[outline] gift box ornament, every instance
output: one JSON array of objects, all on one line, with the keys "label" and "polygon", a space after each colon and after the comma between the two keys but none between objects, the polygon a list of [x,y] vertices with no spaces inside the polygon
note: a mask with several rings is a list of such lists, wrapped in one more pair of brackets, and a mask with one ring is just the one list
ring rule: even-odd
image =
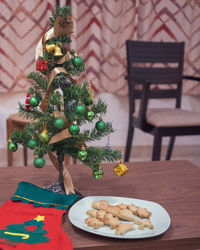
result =
[{"label": "gift box ornament", "polygon": [[115,173],[119,176],[121,176],[128,172],[128,169],[125,164],[123,164],[120,160],[120,163],[116,166],[114,168]]}]

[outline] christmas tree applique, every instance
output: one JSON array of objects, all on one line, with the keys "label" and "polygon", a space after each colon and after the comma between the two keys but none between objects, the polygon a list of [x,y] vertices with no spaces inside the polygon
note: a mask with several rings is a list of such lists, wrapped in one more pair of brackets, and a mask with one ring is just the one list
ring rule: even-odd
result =
[{"label": "christmas tree applique", "polygon": [[42,216],[38,215],[37,217],[32,220],[26,221],[22,224],[13,224],[7,225],[7,229],[0,229],[0,239],[6,239],[9,241],[19,243],[35,244],[40,243],[48,242],[50,239],[47,237],[43,235],[49,233],[41,227],[45,226],[44,225],[45,216]]}]

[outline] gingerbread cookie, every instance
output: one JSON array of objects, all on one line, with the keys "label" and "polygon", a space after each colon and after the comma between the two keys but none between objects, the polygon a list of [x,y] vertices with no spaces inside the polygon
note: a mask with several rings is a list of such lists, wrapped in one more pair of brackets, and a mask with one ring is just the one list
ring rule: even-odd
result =
[{"label": "gingerbread cookie", "polygon": [[134,230],[134,225],[131,223],[120,223],[115,232],[116,235],[123,235],[129,231]]}]

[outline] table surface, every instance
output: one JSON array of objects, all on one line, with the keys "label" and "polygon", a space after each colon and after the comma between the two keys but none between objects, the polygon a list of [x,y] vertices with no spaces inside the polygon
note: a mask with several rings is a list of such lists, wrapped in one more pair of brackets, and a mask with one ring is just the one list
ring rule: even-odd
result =
[{"label": "table surface", "polygon": [[[146,162],[128,163],[126,164],[129,170],[125,176],[118,177],[113,170],[114,164],[106,164],[102,166],[104,173],[104,177],[100,180],[96,180],[92,177],[90,169],[83,165],[69,165],[68,169],[72,177],[75,187],[85,196],[92,196],[96,195],[109,196],[117,196],[141,199],[157,202],[165,208],[171,217],[171,224],[168,230],[162,235],[146,239],[116,239],[95,235],[77,228],[71,224],[67,216],[62,228],[66,232],[72,241],[75,249],[89,250],[93,249],[98,250],[102,249],[106,250],[145,249],[182,249],[200,249],[200,168],[187,161],[166,161],[164,162]],[[42,169],[37,169],[33,167],[8,167],[6,168],[0,168],[0,189],[1,193],[0,200],[0,206],[13,195],[20,181],[26,181],[41,186],[47,186],[56,180],[58,176],[57,171],[52,167],[45,167]]]}]

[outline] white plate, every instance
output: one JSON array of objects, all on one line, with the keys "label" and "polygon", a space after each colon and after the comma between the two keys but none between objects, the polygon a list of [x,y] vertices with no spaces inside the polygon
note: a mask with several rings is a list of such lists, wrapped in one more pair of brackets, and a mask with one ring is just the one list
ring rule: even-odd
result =
[{"label": "white plate", "polygon": [[[144,238],[153,237],[161,234],[165,232],[169,228],[170,224],[170,217],[166,210],[162,206],[157,203],[149,201],[136,199],[132,198],[119,197],[107,196],[90,196],[82,199],[75,203],[71,208],[69,212],[69,219],[73,225],[81,229],[91,233],[108,237],[117,238],[131,239]],[[120,236],[115,234],[115,230],[111,230],[108,226],[101,227],[98,229],[93,229],[93,227],[89,227],[85,224],[85,220],[88,216],[85,211],[92,209],[91,205],[93,201],[99,201],[101,200],[108,200],[111,205],[115,205],[121,203],[129,204],[133,203],[137,206],[148,209],[152,214],[150,218],[154,228],[153,230],[146,228],[142,230],[137,229],[138,225],[135,225],[135,230]]]}]

